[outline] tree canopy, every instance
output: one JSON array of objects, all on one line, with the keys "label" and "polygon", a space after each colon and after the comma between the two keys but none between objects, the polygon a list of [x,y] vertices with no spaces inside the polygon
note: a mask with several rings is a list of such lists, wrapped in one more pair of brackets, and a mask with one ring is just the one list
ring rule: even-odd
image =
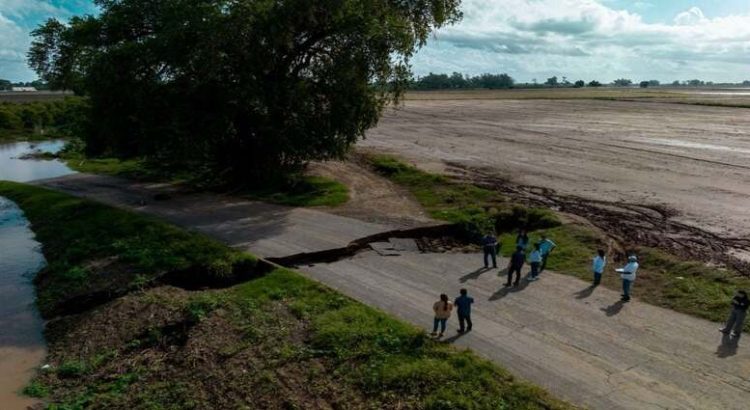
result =
[{"label": "tree canopy", "polygon": [[57,89],[71,89],[90,98],[90,116],[84,137],[89,155],[110,154],[124,157],[141,156],[160,164],[199,169],[245,182],[261,182],[290,171],[298,170],[306,161],[339,158],[369,128],[375,125],[385,105],[399,98],[411,79],[409,60],[417,48],[422,47],[433,29],[460,20],[459,0],[95,0],[102,13],[96,16],[73,17],[67,24],[51,19],[35,30],[28,61],[42,79]]}]

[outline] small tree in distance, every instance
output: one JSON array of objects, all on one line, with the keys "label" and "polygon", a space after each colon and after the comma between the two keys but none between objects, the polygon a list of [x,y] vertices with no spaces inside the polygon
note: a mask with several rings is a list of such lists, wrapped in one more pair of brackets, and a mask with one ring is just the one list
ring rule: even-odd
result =
[{"label": "small tree in distance", "polygon": [[619,79],[618,79],[613,82],[613,85],[620,87],[626,87],[632,85],[632,80],[623,78]]},{"label": "small tree in distance", "polygon": [[641,81],[640,84],[640,88],[648,88],[650,84],[649,81]]},{"label": "small tree in distance", "polygon": [[593,80],[592,81],[588,83],[588,87],[601,87],[602,85],[599,81]]},{"label": "small tree in distance", "polygon": [[585,86],[585,82],[583,80],[579,80],[575,82],[574,85],[575,88],[581,88]]},{"label": "small tree in distance", "polygon": [[555,87],[559,84],[557,76],[553,76],[553,77],[547,79],[547,80],[545,83],[545,85]]}]

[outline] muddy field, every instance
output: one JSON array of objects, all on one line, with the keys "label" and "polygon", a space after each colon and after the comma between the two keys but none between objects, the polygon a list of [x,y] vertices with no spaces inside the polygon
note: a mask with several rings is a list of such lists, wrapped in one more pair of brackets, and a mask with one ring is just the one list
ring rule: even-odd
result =
[{"label": "muddy field", "polygon": [[409,100],[400,108],[389,111],[378,126],[359,145],[360,149],[393,153],[412,161],[425,169],[446,171],[502,190],[524,202],[541,203],[589,218],[592,222],[629,242],[658,245],[707,260],[727,261],[728,255],[746,260],[750,246],[750,131],[750,109],[711,107],[653,102],[574,100]]}]

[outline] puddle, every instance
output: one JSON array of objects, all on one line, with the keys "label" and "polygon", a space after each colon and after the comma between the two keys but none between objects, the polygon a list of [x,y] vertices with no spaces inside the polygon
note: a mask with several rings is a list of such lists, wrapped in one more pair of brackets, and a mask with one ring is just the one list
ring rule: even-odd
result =
[{"label": "puddle", "polygon": [[34,302],[33,275],[44,266],[45,261],[40,250],[40,244],[34,240],[34,235],[20,209],[12,202],[0,196],[0,298],[3,302],[0,306],[0,401],[3,409],[24,409],[35,402],[16,394],[29,382],[34,370],[43,360],[45,353],[45,345],[42,332],[44,323],[38,314]]},{"label": "puddle", "polygon": [[718,151],[722,151],[738,153],[750,154],[750,149],[745,149],[736,147],[732,147],[720,145],[709,144],[693,142],[681,140],[654,138],[648,138],[641,140],[644,142],[658,145],[697,149]]}]

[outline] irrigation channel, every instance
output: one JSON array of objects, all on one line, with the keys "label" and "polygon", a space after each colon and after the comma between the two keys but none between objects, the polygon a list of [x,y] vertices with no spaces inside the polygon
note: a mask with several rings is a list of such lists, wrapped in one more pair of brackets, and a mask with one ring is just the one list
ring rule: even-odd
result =
[{"label": "irrigation channel", "polygon": [[[46,263],[41,251],[41,246],[36,240],[29,224],[18,205],[0,196],[0,301],[0,355],[0,402],[4,410],[24,409],[35,402],[19,395],[20,390],[26,385],[33,374],[34,369],[40,365],[45,355],[45,344],[42,332],[44,324],[37,311],[34,301],[33,277]],[[74,172],[63,163],[58,161],[24,160],[19,157],[34,151],[55,152],[61,149],[64,141],[47,141],[38,143],[23,142],[0,144],[0,180],[23,182],[66,175]]]}]

